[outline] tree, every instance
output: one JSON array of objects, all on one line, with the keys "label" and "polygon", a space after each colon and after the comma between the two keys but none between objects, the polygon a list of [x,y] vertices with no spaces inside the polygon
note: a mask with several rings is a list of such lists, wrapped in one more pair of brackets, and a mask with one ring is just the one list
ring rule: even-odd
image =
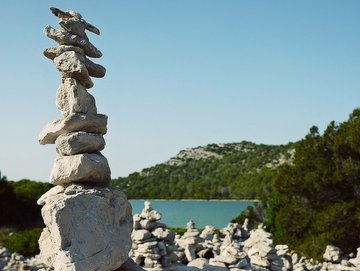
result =
[{"label": "tree", "polygon": [[0,170],[0,181],[7,181],[7,176],[3,175],[2,174]]},{"label": "tree", "polygon": [[285,243],[302,252],[309,257],[320,259],[325,247],[329,244],[341,247],[346,252],[353,252],[360,243],[360,236],[356,233],[360,232],[360,109],[355,109],[347,121],[338,125],[332,121],[321,136],[316,126],[311,128],[309,133],[296,147],[296,153],[293,165],[286,165],[281,168],[278,176],[275,181],[275,192],[271,201],[266,224],[273,233],[277,243]]}]

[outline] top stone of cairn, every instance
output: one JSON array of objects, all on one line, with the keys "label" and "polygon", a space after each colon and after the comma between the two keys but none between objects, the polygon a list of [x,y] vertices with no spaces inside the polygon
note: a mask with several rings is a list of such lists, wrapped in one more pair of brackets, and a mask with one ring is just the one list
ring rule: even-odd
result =
[{"label": "top stone of cairn", "polygon": [[50,10],[55,16],[59,18],[59,29],[55,29],[50,26],[45,27],[44,31],[45,35],[54,40],[60,45],[71,45],[76,46],[81,48],[87,56],[97,58],[101,57],[102,53],[92,44],[90,42],[85,32],[87,30],[96,34],[100,35],[99,29],[85,21],[80,14],[74,11],[62,11],[57,8],[51,7]]}]

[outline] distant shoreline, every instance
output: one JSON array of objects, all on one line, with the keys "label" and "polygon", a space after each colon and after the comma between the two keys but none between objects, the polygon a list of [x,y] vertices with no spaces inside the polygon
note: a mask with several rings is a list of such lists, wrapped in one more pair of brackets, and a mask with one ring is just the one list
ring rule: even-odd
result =
[{"label": "distant shoreline", "polygon": [[129,199],[127,200],[138,201],[147,201],[145,200],[152,201],[210,201],[227,202],[258,202],[261,200],[256,200],[250,199],[252,200],[242,199],[238,200],[234,199],[209,199],[211,200],[203,199]]}]

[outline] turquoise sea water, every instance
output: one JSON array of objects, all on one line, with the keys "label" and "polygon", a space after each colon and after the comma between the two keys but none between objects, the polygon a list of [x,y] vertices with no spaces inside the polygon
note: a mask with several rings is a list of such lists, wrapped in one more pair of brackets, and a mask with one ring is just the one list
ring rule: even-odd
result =
[{"label": "turquoise sea water", "polygon": [[[250,201],[194,201],[188,200],[184,201],[180,200],[150,200],[152,208],[161,213],[162,217],[160,221],[171,227],[186,227],[186,223],[191,219],[195,222],[196,227],[201,228],[205,227],[207,225],[211,225],[217,228],[225,227],[230,221],[232,219],[239,215],[246,207],[254,203]],[[130,200],[133,210],[133,214],[140,213],[144,206],[144,200]]]}]

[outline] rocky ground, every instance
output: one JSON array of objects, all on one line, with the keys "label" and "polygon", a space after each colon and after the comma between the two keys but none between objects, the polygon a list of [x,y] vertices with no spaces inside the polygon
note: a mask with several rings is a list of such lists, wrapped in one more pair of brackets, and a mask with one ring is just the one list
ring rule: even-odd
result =
[{"label": "rocky ground", "polygon": [[[143,268],[150,271],[196,271],[200,270],[211,271],[244,271],[248,270],[257,271],[305,271],[309,270],[320,271],[360,271],[360,247],[356,254],[344,255],[339,248],[328,245],[323,256],[324,261],[320,263],[301,257],[298,253],[289,250],[288,245],[278,245],[274,246],[271,234],[267,232],[261,225],[255,230],[249,231],[246,221],[243,226],[232,222],[217,234],[213,226],[206,226],[202,232],[195,228],[194,222],[188,221],[187,230],[183,236],[177,235],[160,222],[161,216],[157,211],[152,209],[149,202],[145,202],[145,207],[140,214],[134,214],[134,229],[132,235],[133,245],[130,254],[130,258]],[[0,270],[8,271],[19,270],[43,271],[48,270],[44,265],[40,263],[38,257],[26,258],[16,253],[12,254],[3,247],[0,251]]]}]

